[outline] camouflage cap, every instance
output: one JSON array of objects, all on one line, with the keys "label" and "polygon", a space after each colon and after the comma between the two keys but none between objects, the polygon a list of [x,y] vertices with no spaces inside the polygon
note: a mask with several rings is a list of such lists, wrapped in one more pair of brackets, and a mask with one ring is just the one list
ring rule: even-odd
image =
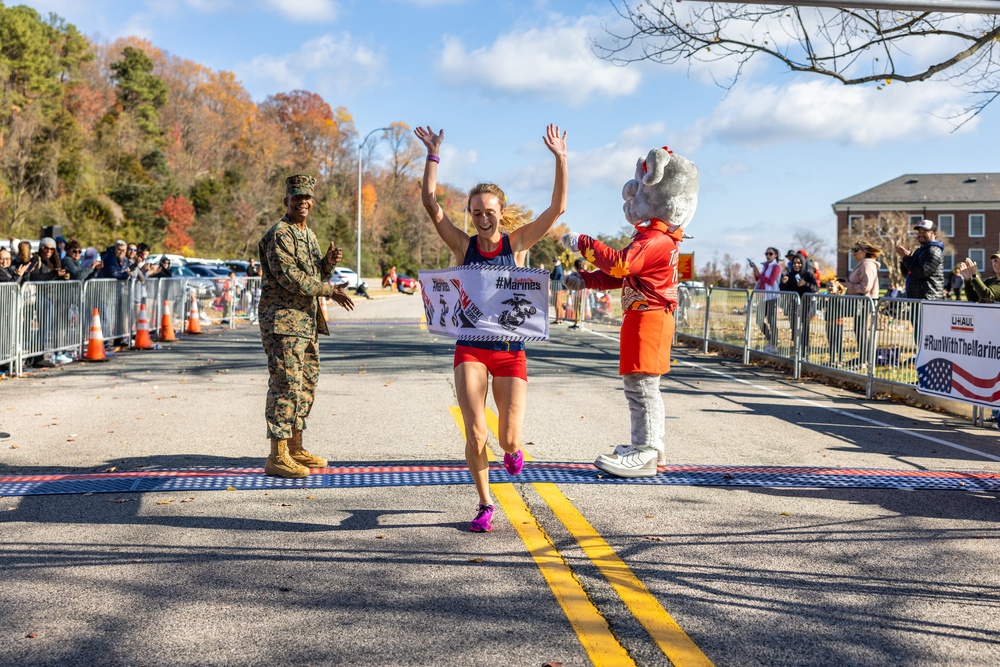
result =
[{"label": "camouflage cap", "polygon": [[316,182],[315,178],[306,174],[297,174],[286,178],[286,188],[285,192],[286,196],[303,195],[307,195],[312,196],[314,187]]}]

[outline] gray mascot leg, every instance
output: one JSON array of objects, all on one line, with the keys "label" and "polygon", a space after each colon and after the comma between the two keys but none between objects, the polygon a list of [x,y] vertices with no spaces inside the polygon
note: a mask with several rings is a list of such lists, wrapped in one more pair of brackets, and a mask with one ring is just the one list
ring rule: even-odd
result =
[{"label": "gray mascot leg", "polygon": [[656,474],[657,463],[665,463],[663,438],[665,434],[664,406],[660,389],[660,375],[628,374],[623,376],[625,394],[629,407],[631,423],[631,445],[627,447],[618,447],[612,455],[601,455],[594,461],[597,467],[611,474],[622,477],[650,477]]}]

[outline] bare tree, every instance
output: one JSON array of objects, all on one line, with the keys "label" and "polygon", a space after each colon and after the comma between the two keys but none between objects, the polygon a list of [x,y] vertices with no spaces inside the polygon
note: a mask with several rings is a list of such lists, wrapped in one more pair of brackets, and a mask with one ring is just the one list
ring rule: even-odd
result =
[{"label": "bare tree", "polygon": [[[912,251],[918,245],[912,230],[908,214],[898,211],[879,212],[878,217],[866,217],[860,223],[854,222],[851,229],[843,232],[839,246],[845,248],[851,248],[856,241],[864,240],[882,250],[881,260],[888,271],[890,282],[903,285],[905,277],[901,271],[899,258],[894,250],[898,246],[902,246]],[[937,237],[938,241],[942,242],[946,256],[954,252],[948,237]]]},{"label": "bare tree", "polygon": [[822,271],[827,268],[833,272],[836,268],[835,263],[829,261],[831,246],[827,239],[813,231],[808,229],[802,229],[796,231],[793,237],[793,241],[795,248],[805,250],[808,254],[809,258],[813,260],[813,264]]},{"label": "bare tree", "polygon": [[[625,31],[606,30],[610,41],[598,40],[595,47],[602,58],[621,63],[648,61],[659,63],[734,61],[736,66],[720,84],[728,89],[737,81],[749,59],[759,54],[776,60],[793,72],[806,72],[828,77],[847,85],[875,84],[881,87],[892,82],[917,82],[933,79],[950,81],[969,95],[965,110],[954,118],[962,124],[977,114],[1000,95],[1000,70],[997,66],[1000,46],[1000,3],[992,14],[954,13],[835,7],[809,7],[800,5],[825,3],[808,0],[775,4],[657,0],[642,2],[611,0],[618,14],[626,21]],[[928,2],[852,3],[871,6],[928,7]],[[925,53],[943,54],[927,62],[912,55]]]}]

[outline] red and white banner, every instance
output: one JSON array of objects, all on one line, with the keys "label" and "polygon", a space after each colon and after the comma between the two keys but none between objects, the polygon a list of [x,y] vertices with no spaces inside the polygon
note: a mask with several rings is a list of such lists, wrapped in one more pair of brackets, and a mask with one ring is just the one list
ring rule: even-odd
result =
[{"label": "red and white banner", "polygon": [[921,323],[916,363],[918,375],[918,391],[925,394],[941,396],[990,408],[1000,408],[1000,305],[974,304],[945,301],[923,301],[921,305]]},{"label": "red and white banner", "polygon": [[547,340],[548,334],[549,271],[542,269],[480,265],[467,265],[443,269],[421,270],[419,275],[427,325],[430,331],[463,340],[478,341],[502,340],[513,341]]}]

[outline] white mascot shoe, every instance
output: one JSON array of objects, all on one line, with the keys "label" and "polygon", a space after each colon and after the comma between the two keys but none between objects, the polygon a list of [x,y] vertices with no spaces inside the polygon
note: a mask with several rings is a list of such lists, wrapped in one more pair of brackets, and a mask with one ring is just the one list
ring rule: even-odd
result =
[{"label": "white mascot shoe", "polygon": [[640,448],[630,446],[619,449],[616,448],[614,455],[599,455],[595,461],[595,466],[607,473],[618,477],[631,478],[651,477],[656,475],[657,453],[656,449],[644,447]]},{"label": "white mascot shoe", "polygon": [[[632,445],[617,445],[612,455],[619,456],[636,448]],[[657,453],[657,466],[665,466],[667,463],[664,449],[654,448]]]}]

